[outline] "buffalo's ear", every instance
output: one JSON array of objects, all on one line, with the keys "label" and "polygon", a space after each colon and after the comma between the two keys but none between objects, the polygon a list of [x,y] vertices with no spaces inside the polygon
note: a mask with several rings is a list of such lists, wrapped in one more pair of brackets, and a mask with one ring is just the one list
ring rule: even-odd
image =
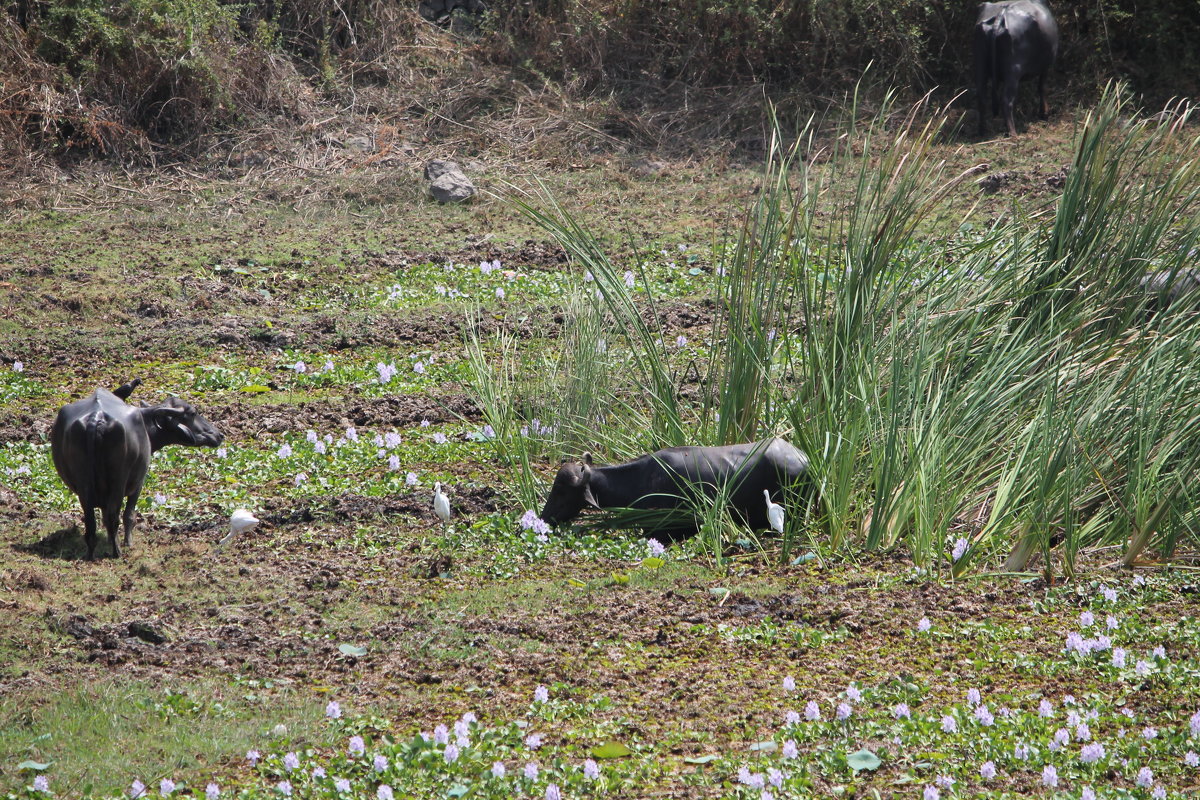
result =
[{"label": "buffalo's ear", "polygon": [[584,452],[582,456],[582,463],[589,467],[593,465],[592,456],[590,452]]}]

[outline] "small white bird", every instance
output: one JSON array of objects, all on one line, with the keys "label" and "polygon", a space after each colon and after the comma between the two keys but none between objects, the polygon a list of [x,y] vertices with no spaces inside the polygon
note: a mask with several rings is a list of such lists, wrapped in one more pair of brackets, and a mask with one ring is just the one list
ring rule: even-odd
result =
[{"label": "small white bird", "polygon": [[450,503],[448,497],[442,491],[442,486],[439,482],[435,482],[435,491],[433,499],[433,508],[435,513],[442,522],[444,527],[448,525],[451,515]]},{"label": "small white bird", "polygon": [[230,532],[218,542],[217,549],[220,549],[233,540],[239,533],[253,529],[260,522],[252,513],[245,509],[238,509],[231,515],[230,522]]},{"label": "small white bird", "polygon": [[782,535],[784,531],[784,522],[785,512],[783,506],[776,503],[772,502],[769,490],[764,489],[764,496],[766,500],[767,508],[767,514],[770,527]]}]

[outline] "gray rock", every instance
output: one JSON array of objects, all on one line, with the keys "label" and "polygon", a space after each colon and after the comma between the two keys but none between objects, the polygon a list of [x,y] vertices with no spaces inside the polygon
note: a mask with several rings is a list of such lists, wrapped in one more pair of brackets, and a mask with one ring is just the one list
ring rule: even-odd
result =
[{"label": "gray rock", "polygon": [[442,175],[448,172],[462,172],[461,168],[457,162],[449,160],[435,159],[430,161],[425,165],[424,172],[424,176],[427,181],[431,181],[435,180]]},{"label": "gray rock", "polygon": [[433,180],[430,185],[430,191],[435,200],[441,203],[461,203],[473,197],[477,191],[470,179],[459,169],[442,173]]}]

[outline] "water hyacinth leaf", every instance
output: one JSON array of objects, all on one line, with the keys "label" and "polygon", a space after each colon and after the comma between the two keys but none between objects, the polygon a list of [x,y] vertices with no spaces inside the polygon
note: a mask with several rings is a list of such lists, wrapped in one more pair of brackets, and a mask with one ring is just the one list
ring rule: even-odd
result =
[{"label": "water hyacinth leaf", "polygon": [[605,744],[595,747],[591,751],[592,758],[603,759],[623,758],[632,755],[632,751],[625,745],[615,740],[610,739]]},{"label": "water hyacinth leaf", "polygon": [[728,589],[723,587],[713,587],[709,589],[710,594],[719,599],[724,600],[728,595],[730,593]]},{"label": "water hyacinth leaf", "polygon": [[586,582],[574,578],[570,578],[567,582],[571,586],[579,588],[586,588]]},{"label": "water hyacinth leaf", "polygon": [[688,274],[694,276],[701,274],[702,270],[698,267],[693,267],[688,270]]},{"label": "water hyacinth leaf", "polygon": [[796,557],[791,563],[793,565],[801,565],[817,559],[818,557],[816,553],[809,551]]},{"label": "water hyacinth leaf", "polygon": [[359,646],[347,643],[343,643],[338,646],[339,651],[345,655],[353,657],[361,657],[367,655],[367,648],[364,646]]},{"label": "water hyacinth leaf", "polygon": [[715,754],[711,754],[707,755],[682,759],[684,763],[691,764],[702,765],[710,763],[718,758],[719,756]]},{"label": "water hyacinth leaf", "polygon": [[468,793],[469,787],[462,784],[456,784],[447,791],[447,796],[450,797],[457,798],[462,797]]},{"label": "water hyacinth leaf", "polygon": [[26,760],[17,765],[17,770],[22,771],[27,770],[40,772],[48,769],[54,762],[39,762],[31,760]]},{"label": "water hyacinth leaf", "polygon": [[662,558],[656,557],[647,557],[641,562],[641,566],[651,569],[658,569],[664,566],[665,562]]},{"label": "water hyacinth leaf", "polygon": [[241,392],[252,393],[265,393],[271,391],[270,387],[260,384],[255,384],[253,385],[249,385],[241,388]]},{"label": "water hyacinth leaf", "polygon": [[777,743],[773,741],[761,741],[749,745],[748,750],[756,752],[772,752],[778,749]]},{"label": "water hyacinth leaf", "polygon": [[865,748],[847,755],[847,764],[856,772],[867,770],[873,771],[881,765],[881,761],[876,754]]},{"label": "water hyacinth leaf", "polygon": [[611,575],[614,582],[621,585],[628,584],[630,579],[628,573],[614,572]]}]

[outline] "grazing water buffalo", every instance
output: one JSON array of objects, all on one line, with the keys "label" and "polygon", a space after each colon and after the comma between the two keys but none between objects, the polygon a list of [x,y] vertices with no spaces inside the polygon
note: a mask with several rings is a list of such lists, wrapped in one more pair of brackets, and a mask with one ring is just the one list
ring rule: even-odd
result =
[{"label": "grazing water buffalo", "polygon": [[124,402],[140,381],[134,381],[113,392],[100,388],[87,398],[66,405],[59,412],[51,431],[51,447],[54,464],[61,479],[79,498],[84,514],[87,559],[94,558],[96,543],[95,507],[100,507],[114,559],[120,555],[116,537],[123,499],[127,498],[123,516],[125,546],[130,546],[134,512],[148,469],[151,454],[171,444],[216,447],[222,443],[224,436],[190,405],[174,397],[154,406],[132,406]]},{"label": "grazing water buffalo", "polygon": [[[540,518],[553,525],[572,521],[585,506],[604,508],[672,509],[688,506],[689,492],[697,492],[712,497],[727,486],[730,507],[751,529],[765,528],[768,524],[764,489],[777,499],[784,499],[783,490],[794,486],[805,477],[809,461],[804,453],[783,439],[773,438],[762,442],[711,447],[677,447],[664,449],[624,464],[609,466],[594,466],[590,454],[585,452],[581,463],[564,463],[559,470]],[[669,531],[682,535],[696,533],[695,524],[687,528]]]},{"label": "grazing water buffalo", "polygon": [[1059,41],[1057,25],[1047,6],[1040,0],[1009,0],[997,3],[981,2],[975,28],[974,53],[979,115],[979,135],[985,135],[987,131],[989,85],[993,116],[1002,112],[1009,136],[1015,136],[1014,107],[1019,81],[1037,77],[1041,118],[1049,116],[1044,91],[1046,75],[1056,59]]},{"label": "grazing water buffalo", "polygon": [[[1200,299],[1200,295],[1195,295],[1200,289],[1200,268],[1182,268],[1175,270],[1163,270],[1146,275],[1139,282],[1146,295],[1146,315],[1152,317],[1172,306],[1178,306],[1185,297],[1192,301]],[[1194,302],[1190,308],[1196,308]]]}]

